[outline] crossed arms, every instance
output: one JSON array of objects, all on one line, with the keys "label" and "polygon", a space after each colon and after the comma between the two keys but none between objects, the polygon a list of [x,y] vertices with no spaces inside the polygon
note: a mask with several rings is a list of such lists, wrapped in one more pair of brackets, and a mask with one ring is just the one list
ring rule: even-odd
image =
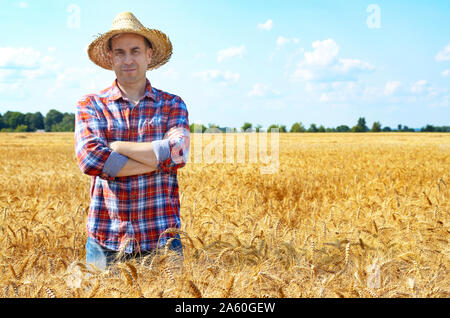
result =
[{"label": "crossed arms", "polygon": [[149,173],[157,170],[158,162],[167,159],[167,155],[166,155],[168,144],[166,145],[163,141],[175,138],[183,138],[183,128],[178,127],[174,127],[167,133],[162,142],[158,143],[146,142],[134,142],[116,141],[108,144],[112,150],[124,156],[129,157],[122,169],[117,173],[116,177],[123,177]]},{"label": "crossed arms", "polygon": [[103,126],[91,104],[92,100],[88,98],[77,105],[75,132],[75,149],[77,161],[82,173],[92,176],[98,176],[103,179],[113,180],[117,177],[124,177],[149,173],[155,171],[160,171],[168,173],[174,173],[186,164],[190,143],[190,136],[187,109],[182,100],[178,99],[174,102],[169,115],[168,125],[169,129],[162,140],[157,140],[150,142],[133,142],[119,141],[108,143]]}]

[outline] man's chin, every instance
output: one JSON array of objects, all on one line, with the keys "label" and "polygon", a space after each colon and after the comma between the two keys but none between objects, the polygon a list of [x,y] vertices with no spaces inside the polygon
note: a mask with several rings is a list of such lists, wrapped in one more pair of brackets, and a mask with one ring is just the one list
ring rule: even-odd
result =
[{"label": "man's chin", "polygon": [[122,74],[122,75],[118,77],[118,78],[120,82],[130,84],[135,83],[142,80],[142,77],[140,76],[129,74]]}]

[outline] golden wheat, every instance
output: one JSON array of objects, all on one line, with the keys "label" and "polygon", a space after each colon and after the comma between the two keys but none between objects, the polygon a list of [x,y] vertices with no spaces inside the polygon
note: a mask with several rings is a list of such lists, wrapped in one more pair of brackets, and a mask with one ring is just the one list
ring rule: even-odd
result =
[{"label": "golden wheat", "polygon": [[133,260],[118,264],[104,272],[85,267],[85,225],[89,202],[90,177],[82,175],[76,163],[72,133],[1,133],[0,138],[0,205],[0,286],[5,297],[304,297],[450,297],[449,276],[449,183],[450,149],[450,135],[437,133],[321,134],[280,134],[279,170],[272,174],[260,174],[260,163],[197,163],[193,161],[197,135],[192,135],[191,161],[179,172],[182,229],[167,229],[166,234],[178,234],[182,237],[184,257],[182,263],[174,262],[168,249],[142,259],[139,263]]}]

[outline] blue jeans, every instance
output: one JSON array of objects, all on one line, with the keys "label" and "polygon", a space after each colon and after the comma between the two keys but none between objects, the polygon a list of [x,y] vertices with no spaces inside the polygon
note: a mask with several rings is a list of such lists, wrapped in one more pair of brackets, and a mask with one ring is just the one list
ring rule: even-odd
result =
[{"label": "blue jeans", "polygon": [[[156,250],[147,251],[143,251],[135,253],[124,253],[121,259],[117,259],[119,252],[107,249],[99,244],[92,238],[88,236],[86,244],[86,263],[95,265],[98,269],[105,270],[113,264],[118,261],[125,261],[129,260],[133,258],[142,258],[149,255],[156,254]],[[176,235],[175,239],[171,240],[171,244],[168,249],[174,251],[182,258],[183,256],[183,252],[180,235]]]}]

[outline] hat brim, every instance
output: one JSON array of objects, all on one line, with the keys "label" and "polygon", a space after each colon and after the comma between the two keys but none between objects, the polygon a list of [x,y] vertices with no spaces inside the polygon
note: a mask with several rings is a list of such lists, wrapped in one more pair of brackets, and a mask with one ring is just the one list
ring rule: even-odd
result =
[{"label": "hat brim", "polygon": [[143,28],[142,30],[130,29],[111,30],[97,37],[88,47],[88,55],[91,61],[103,68],[108,70],[112,70],[112,66],[110,61],[109,54],[108,41],[115,35],[126,33],[132,33],[143,36],[149,40],[152,45],[153,52],[151,62],[148,66],[147,70],[152,70],[157,68],[168,62],[172,55],[172,44],[168,36],[159,30]]}]

